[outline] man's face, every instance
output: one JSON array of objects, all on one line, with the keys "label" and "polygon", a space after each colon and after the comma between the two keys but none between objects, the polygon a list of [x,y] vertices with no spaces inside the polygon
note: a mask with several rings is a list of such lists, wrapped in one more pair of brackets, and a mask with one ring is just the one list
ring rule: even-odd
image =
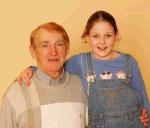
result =
[{"label": "man's face", "polygon": [[63,65],[65,61],[68,50],[68,42],[65,41],[62,34],[56,31],[48,31],[44,29],[39,29],[37,33],[36,34],[34,41],[34,45],[35,47],[32,46],[30,47],[32,56],[37,59],[36,60],[39,68],[40,69],[44,72],[49,75],[52,74],[58,73],[59,75],[61,74],[63,69]]}]

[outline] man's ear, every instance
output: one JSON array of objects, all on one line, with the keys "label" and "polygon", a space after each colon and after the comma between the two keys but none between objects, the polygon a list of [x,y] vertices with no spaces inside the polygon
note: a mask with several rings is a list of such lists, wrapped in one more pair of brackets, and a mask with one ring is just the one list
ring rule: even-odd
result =
[{"label": "man's ear", "polygon": [[29,47],[32,58],[35,59],[36,58],[35,55],[35,49],[31,44]]},{"label": "man's ear", "polygon": [[68,56],[70,49],[70,43],[68,41],[67,46],[67,52],[66,52]]}]

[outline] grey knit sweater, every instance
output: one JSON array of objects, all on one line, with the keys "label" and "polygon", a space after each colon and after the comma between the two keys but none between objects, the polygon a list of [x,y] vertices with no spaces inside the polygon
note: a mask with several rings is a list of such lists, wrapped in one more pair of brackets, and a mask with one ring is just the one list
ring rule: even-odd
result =
[{"label": "grey knit sweater", "polygon": [[44,73],[38,69],[37,70],[34,74],[31,80],[31,85],[32,86],[28,87],[24,84],[20,87],[17,82],[13,83],[9,88],[3,98],[3,100],[0,112],[0,128],[84,128],[87,124],[87,98],[85,93],[82,87],[80,79],[75,75],[69,74],[68,72],[64,72],[59,80],[56,80],[52,79]]}]

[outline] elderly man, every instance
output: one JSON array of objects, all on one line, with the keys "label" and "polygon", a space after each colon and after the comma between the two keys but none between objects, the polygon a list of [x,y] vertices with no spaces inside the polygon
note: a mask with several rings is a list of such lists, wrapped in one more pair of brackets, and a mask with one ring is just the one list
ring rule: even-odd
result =
[{"label": "elderly man", "polygon": [[31,81],[32,86],[29,88],[24,85],[19,87],[18,82],[13,83],[7,91],[3,99],[0,116],[0,128],[82,128],[86,127],[87,123],[86,115],[87,107],[87,99],[84,91],[81,85],[80,78],[63,70],[63,66],[69,49],[69,38],[65,30],[59,25],[55,23],[51,22],[39,26],[31,33],[30,40],[30,49],[32,57],[36,60],[38,67],[39,68],[35,71]]}]

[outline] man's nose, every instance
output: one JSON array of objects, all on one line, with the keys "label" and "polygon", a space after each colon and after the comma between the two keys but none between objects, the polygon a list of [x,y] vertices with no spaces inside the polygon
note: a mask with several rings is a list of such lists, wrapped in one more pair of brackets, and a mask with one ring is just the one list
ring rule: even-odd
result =
[{"label": "man's nose", "polygon": [[51,55],[55,56],[57,53],[57,49],[55,45],[52,45],[50,49]]}]

